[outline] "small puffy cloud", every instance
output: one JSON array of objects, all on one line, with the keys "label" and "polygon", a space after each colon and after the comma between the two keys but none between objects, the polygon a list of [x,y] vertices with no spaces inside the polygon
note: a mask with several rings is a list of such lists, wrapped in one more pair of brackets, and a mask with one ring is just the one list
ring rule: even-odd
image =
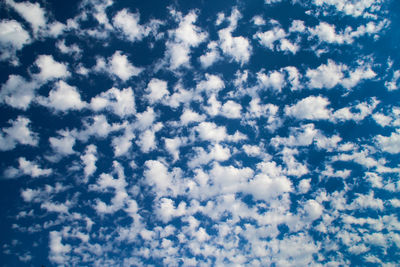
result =
[{"label": "small puffy cloud", "polygon": [[236,29],[238,20],[241,16],[240,12],[236,9],[234,9],[229,19],[231,24],[226,28],[222,29],[218,31],[220,47],[224,54],[228,55],[234,60],[242,65],[248,62],[252,53],[252,48],[248,39],[242,36],[233,36],[232,32]]},{"label": "small puffy cloud", "polygon": [[97,156],[97,149],[95,145],[90,145],[88,146],[87,146],[84,154],[80,156],[80,158],[84,166],[84,182],[87,182],[89,177],[93,175],[97,168],[96,166]]},{"label": "small puffy cloud", "polygon": [[40,86],[34,81],[29,82],[21,76],[17,75],[10,75],[6,83],[2,85],[0,93],[0,102],[4,103],[12,107],[24,110],[28,109],[29,106],[35,96],[35,90]]},{"label": "small puffy cloud", "polygon": [[62,155],[60,156],[65,156],[70,155],[75,153],[74,149],[73,151],[73,147],[75,144],[76,140],[72,133],[68,131],[60,131],[57,133],[61,136],[59,137],[51,137],[49,138],[49,142],[52,148],[56,153]]},{"label": "small puffy cloud", "polygon": [[135,97],[132,88],[130,87],[120,90],[114,87],[104,92],[103,92],[97,96],[92,98],[90,104],[91,109],[95,111],[108,110],[121,117],[125,117],[136,113]]},{"label": "small puffy cloud", "polygon": [[343,35],[341,34],[336,34],[335,26],[329,24],[325,22],[320,22],[316,27],[310,30],[311,34],[316,36],[320,39],[318,40],[329,43],[334,43],[341,44],[345,42],[346,41]]},{"label": "small puffy cloud", "polygon": [[392,132],[390,136],[385,136],[379,135],[375,138],[377,145],[381,150],[392,154],[396,154],[400,153],[400,130],[395,131],[397,132]]},{"label": "small puffy cloud", "polygon": [[219,76],[210,74],[205,74],[205,80],[200,81],[196,86],[196,90],[197,90],[200,92],[204,91],[208,93],[217,92],[225,88],[225,84],[224,82]]},{"label": "small puffy cloud", "polygon": [[48,98],[43,98],[38,99],[39,103],[55,110],[65,112],[71,110],[79,110],[85,107],[86,103],[81,100],[80,94],[75,86],[71,86],[64,82],[65,81],[59,80],[55,85],[55,89],[50,90]]},{"label": "small puffy cloud", "polygon": [[136,67],[129,62],[127,55],[123,55],[121,51],[116,51],[112,56],[108,58],[107,62],[102,58],[98,58],[95,66],[94,67],[94,71],[100,72],[104,72],[108,73],[113,76],[115,76],[125,82],[134,76],[138,76],[143,70],[144,68]]},{"label": "small puffy cloud", "polygon": [[239,118],[241,117],[241,113],[242,107],[241,105],[231,100],[229,100],[223,104],[221,108],[221,115],[225,116],[225,117],[234,119],[235,118]]},{"label": "small puffy cloud", "polygon": [[122,80],[125,81],[132,77],[133,76],[137,76],[141,73],[143,69],[133,66],[128,60],[127,56],[121,54],[121,51],[116,51],[113,55],[111,59],[109,60],[109,64],[111,72]]},{"label": "small puffy cloud", "polygon": [[285,114],[288,116],[294,117],[298,119],[318,120],[325,119],[329,119],[331,112],[327,107],[330,103],[328,99],[320,96],[309,96],[299,101],[295,104],[291,106],[285,106]]},{"label": "small puffy cloud", "polygon": [[341,108],[341,109],[336,110],[331,118],[332,121],[344,121],[349,120],[360,121],[362,120],[373,113],[373,111],[379,103],[380,101],[373,97],[370,101],[360,103],[354,106]]},{"label": "small puffy cloud", "polygon": [[45,11],[42,7],[41,9],[39,2],[34,4],[29,2],[19,2],[17,3],[12,0],[6,0],[6,3],[16,10],[27,22],[29,22],[33,30],[34,34],[37,34],[40,30],[45,28],[47,23]]},{"label": "small puffy cloud", "polygon": [[290,134],[288,138],[278,136],[271,139],[271,145],[276,146],[282,145],[291,147],[300,146],[308,146],[312,144],[315,138],[319,133],[319,132],[316,128],[315,130],[314,124],[310,123],[311,124],[307,124],[300,126],[302,127],[291,127],[290,130]]},{"label": "small puffy cloud", "polygon": [[113,25],[123,33],[127,38],[129,40],[133,42],[142,40],[143,38],[149,34],[149,30],[144,26],[139,24],[140,18],[140,14],[138,13],[130,13],[127,9],[123,9],[120,11],[114,16],[113,21]]},{"label": "small puffy cloud", "polygon": [[281,92],[282,88],[286,85],[285,78],[284,74],[282,72],[278,71],[272,71],[267,74],[260,72],[257,73],[257,78],[259,83],[261,87],[266,88],[271,88],[277,92]]},{"label": "small puffy cloud", "polygon": [[176,137],[172,138],[165,138],[164,140],[164,144],[167,151],[171,154],[173,158],[173,162],[179,160],[179,153],[180,155],[179,149],[184,143],[184,139],[183,139],[179,137]]},{"label": "small puffy cloud", "polygon": [[374,113],[372,116],[376,123],[383,127],[390,125],[392,118],[381,113]]},{"label": "small puffy cloud", "polygon": [[278,27],[274,27],[273,29],[265,32],[259,32],[254,35],[254,39],[255,38],[258,40],[260,44],[270,49],[270,50],[274,50],[274,43],[286,37],[287,34],[286,33],[282,28]]},{"label": "small puffy cloud", "polygon": [[67,69],[67,65],[63,63],[60,63],[54,60],[53,56],[49,55],[41,55],[36,59],[35,64],[40,70],[41,71],[33,76],[37,77],[40,80],[44,82],[55,79],[64,78],[69,76],[70,74],[68,70]]},{"label": "small puffy cloud", "polygon": [[395,70],[397,71],[394,71],[392,79],[390,81],[386,81],[385,84],[385,85],[389,91],[397,90],[399,88],[398,84],[400,77],[400,70]]},{"label": "small puffy cloud", "polygon": [[26,160],[26,158],[22,157],[21,156],[18,160],[19,165],[18,168],[11,167],[5,170],[4,175],[8,178],[13,178],[25,175],[35,178],[42,176],[48,176],[52,173],[52,169],[42,169],[37,163],[30,161]]},{"label": "small puffy cloud", "polygon": [[147,153],[155,149],[156,149],[156,145],[157,143],[155,135],[156,132],[160,130],[163,126],[161,123],[157,123],[151,128],[153,129],[148,129],[143,132],[139,135],[139,138],[136,143],[140,148],[143,153]]},{"label": "small puffy cloud", "polygon": [[201,115],[194,111],[190,109],[184,109],[184,110],[181,116],[180,117],[180,122],[184,125],[188,125],[189,123],[196,122],[201,122],[205,120],[206,116],[202,114],[203,115]]},{"label": "small puffy cloud", "polygon": [[300,20],[293,20],[291,25],[289,29],[289,32],[299,32],[301,33],[305,31],[306,29],[305,24],[304,26],[304,21]]},{"label": "small puffy cloud", "polygon": [[29,125],[31,121],[27,118],[22,116],[18,116],[16,120],[11,120],[8,122],[12,125],[6,128],[2,128],[0,134],[0,150],[5,151],[11,150],[15,148],[17,144],[21,144],[25,145],[36,146],[39,141],[38,135],[30,130]]},{"label": "small puffy cloud", "polygon": [[196,128],[200,138],[203,140],[213,141],[218,142],[225,140],[227,138],[227,134],[226,129],[224,126],[217,126],[215,123],[211,122],[201,122]]},{"label": "small puffy cloud", "polygon": [[231,152],[229,148],[230,147],[226,147],[219,144],[215,144],[213,145],[208,147],[209,152],[208,152],[202,147],[196,147],[193,149],[195,153],[194,154],[188,162],[187,164],[189,168],[193,169],[198,166],[204,165],[214,160],[220,162],[222,162],[228,160],[231,156]]},{"label": "small puffy cloud", "polygon": [[211,66],[215,63],[221,60],[222,58],[217,48],[218,46],[217,42],[213,41],[207,45],[207,52],[203,55],[200,56],[199,60],[203,68],[207,68]]},{"label": "small puffy cloud", "polygon": [[243,134],[237,131],[236,131],[234,135],[228,135],[225,127],[223,126],[217,126],[215,123],[211,122],[202,122],[197,126],[196,125],[195,129],[199,135],[200,139],[208,141],[216,142],[227,141],[231,141],[235,142],[246,139],[248,138]]},{"label": "small puffy cloud", "polygon": [[310,181],[311,183],[311,179],[302,179],[299,184],[298,187],[298,191],[303,194],[305,194],[310,190],[311,186]]},{"label": "small puffy cloud", "polygon": [[343,66],[339,64],[338,66],[333,60],[328,60],[329,63],[320,65],[317,69],[308,69],[306,73],[306,77],[310,80],[308,84],[311,88],[325,88],[330,89],[334,87],[342,81],[343,77]]},{"label": "small puffy cloud", "polygon": [[49,234],[49,260],[54,263],[57,264],[61,265],[66,264],[69,260],[70,258],[69,253],[71,250],[71,246],[68,244],[64,245],[62,242],[62,232],[52,231]]},{"label": "small puffy cloud", "polygon": [[146,97],[148,98],[150,103],[155,103],[164,99],[166,97],[165,96],[169,95],[169,92],[167,88],[167,83],[166,81],[155,78],[153,78],[148,84],[146,91],[148,93]]},{"label": "small puffy cloud", "polygon": [[126,155],[131,147],[132,145],[132,139],[136,137],[130,128],[131,127],[127,127],[123,135],[115,137],[112,140],[112,145],[114,149],[114,154],[116,157]]},{"label": "small puffy cloud", "polygon": [[165,53],[171,69],[173,70],[177,69],[182,66],[190,66],[190,50],[192,47],[196,47],[201,43],[207,38],[207,33],[203,32],[199,27],[194,24],[197,20],[197,14],[193,11],[192,11],[182,18],[182,13],[180,13],[173,10],[171,11],[179,21],[179,26],[174,30],[169,30],[169,35],[171,39],[167,41],[166,45],[167,49]]},{"label": "small puffy cloud", "polygon": [[0,45],[1,51],[0,56],[0,60],[14,59],[16,51],[22,49],[25,45],[30,43],[31,39],[29,33],[25,30],[23,28],[20,23],[14,20],[2,20],[0,23]]},{"label": "small puffy cloud", "polygon": [[266,22],[263,18],[262,16],[257,15],[253,17],[252,20],[253,23],[258,26],[265,25],[266,23]]}]

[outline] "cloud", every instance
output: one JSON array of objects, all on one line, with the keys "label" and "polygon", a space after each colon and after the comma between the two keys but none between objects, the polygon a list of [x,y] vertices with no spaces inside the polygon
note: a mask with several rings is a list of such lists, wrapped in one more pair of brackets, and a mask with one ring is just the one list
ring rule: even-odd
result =
[{"label": "cloud", "polygon": [[150,103],[152,104],[162,100],[167,96],[169,95],[169,92],[167,88],[167,82],[156,78],[152,78],[148,84],[146,90],[147,94],[148,92],[147,99],[148,97]]},{"label": "cloud", "polygon": [[19,177],[23,175],[32,176],[30,177],[36,178],[42,176],[48,176],[53,173],[52,169],[42,169],[37,163],[30,161],[26,160],[26,158],[22,157],[18,158],[18,160],[19,165],[18,168],[11,167],[7,168],[4,172],[5,177],[10,178],[14,178]]},{"label": "cloud", "polygon": [[224,54],[228,55],[230,57],[234,60],[242,65],[248,62],[252,53],[252,48],[248,39],[242,36],[238,36],[234,37],[232,34],[237,27],[237,23],[241,16],[240,12],[236,9],[233,9],[230,17],[229,18],[230,23],[228,27],[218,31],[219,41],[220,47]]},{"label": "cloud", "polygon": [[217,126],[215,123],[211,122],[201,122],[197,127],[196,125],[195,130],[198,132],[200,139],[214,142],[229,141],[237,142],[237,141],[246,139],[247,137],[243,134],[236,131],[234,135],[228,135],[224,126]]},{"label": "cloud", "polygon": [[27,110],[30,104],[36,95],[36,90],[40,85],[33,81],[29,82],[21,76],[17,75],[10,75],[6,83],[2,85],[0,93],[0,101],[14,108],[25,110]]},{"label": "cloud", "polygon": [[83,180],[86,184],[87,182],[89,177],[93,175],[95,172],[97,168],[96,166],[97,156],[97,147],[94,145],[88,145],[85,150],[85,154],[81,155],[80,158],[82,161],[84,165],[84,178]]},{"label": "cloud", "polygon": [[14,20],[2,20],[0,23],[0,47],[1,49],[0,60],[4,61],[10,59],[14,60],[14,63],[18,63],[18,60],[16,60],[15,55],[17,51],[22,49],[25,45],[30,43],[31,39],[29,33],[25,30],[23,28],[20,23]]},{"label": "cloud", "polygon": [[207,68],[211,66],[215,63],[222,60],[222,58],[217,48],[218,47],[218,43],[214,41],[211,41],[207,46],[207,52],[199,57],[199,60],[203,68]]},{"label": "cloud", "polygon": [[271,88],[275,91],[277,92],[281,92],[283,88],[286,84],[285,81],[285,77],[283,73],[278,71],[272,71],[267,74],[263,73],[261,71],[257,73],[257,78],[261,87],[261,88],[265,88],[267,89]]},{"label": "cloud", "polygon": [[396,154],[400,153],[400,131],[398,130],[395,132],[393,132],[388,136],[377,135],[375,139],[378,146],[381,150],[392,154]]},{"label": "cloud", "polygon": [[31,131],[29,127],[31,122],[27,117],[19,116],[14,120],[7,121],[12,126],[5,128],[1,128],[0,139],[0,150],[5,151],[11,150],[15,148],[17,144],[20,144],[33,146],[37,146],[39,142],[39,138],[37,133]]},{"label": "cloud", "polygon": [[108,73],[113,76],[115,76],[125,82],[132,77],[137,76],[145,69],[138,67],[136,67],[129,62],[127,55],[123,55],[121,51],[117,50],[112,56],[108,58],[107,64],[103,58],[98,58],[95,66],[94,67],[94,71],[100,72],[104,72]]},{"label": "cloud", "polygon": [[190,109],[184,109],[181,116],[180,117],[180,122],[184,125],[188,125],[189,123],[198,122],[204,121],[206,117],[205,115],[201,115],[198,113]]},{"label": "cloud", "polygon": [[70,131],[68,131],[62,130],[57,133],[61,136],[59,137],[51,137],[49,138],[49,142],[53,150],[58,154],[62,156],[67,156],[75,153],[73,147],[75,144],[76,140],[75,138]]},{"label": "cloud", "polygon": [[122,118],[132,115],[136,114],[136,107],[134,94],[132,88],[130,87],[120,90],[114,87],[96,96],[91,99],[90,104],[91,109],[97,112],[104,110],[110,111]]},{"label": "cloud", "polygon": [[123,9],[117,13],[113,18],[113,25],[123,33],[127,38],[129,40],[133,42],[142,40],[145,37],[149,34],[149,30],[148,28],[144,26],[139,24],[140,18],[140,14],[138,13],[130,13],[127,9]]},{"label": "cloud", "polygon": [[329,63],[320,65],[317,69],[308,69],[306,73],[306,77],[310,80],[308,84],[311,88],[325,88],[330,89],[334,87],[339,84],[343,77],[343,65],[339,64],[338,66],[333,60],[328,60]]},{"label": "cloud", "polygon": [[55,85],[56,88],[51,90],[47,99],[42,97],[38,99],[38,102],[43,105],[58,111],[66,112],[70,110],[79,110],[86,107],[87,103],[82,101],[80,94],[75,86],[71,86],[64,82],[65,81],[59,80]]},{"label": "cloud", "polygon": [[71,246],[68,244],[64,245],[62,242],[62,234],[59,232],[55,231],[51,231],[49,234],[49,250],[50,248],[49,256],[49,260],[54,263],[62,265],[63,264],[67,263],[70,259],[69,254],[71,250]]},{"label": "cloud", "polygon": [[166,46],[167,49],[165,53],[168,62],[171,69],[173,70],[177,69],[182,66],[188,67],[190,64],[190,50],[192,47],[196,47],[206,39],[208,35],[206,32],[202,31],[202,29],[194,24],[197,20],[197,14],[193,11],[189,12],[186,16],[182,17],[182,14],[173,10],[170,12],[175,16],[179,23],[178,28],[169,31],[170,40],[167,41]]},{"label": "cloud", "polygon": [[328,99],[320,96],[309,96],[299,101],[295,104],[291,106],[285,106],[285,114],[288,116],[294,117],[298,119],[318,120],[325,119],[329,119],[331,115],[331,111],[327,107],[330,103]]},{"label": "cloud", "polygon": [[63,78],[70,76],[70,72],[67,69],[67,65],[64,63],[60,63],[54,60],[53,56],[51,55],[39,55],[35,62],[35,66],[39,67],[40,72],[34,75],[34,77],[37,77],[40,81],[45,82],[56,79]]},{"label": "cloud", "polygon": [[39,3],[21,2],[17,3],[12,0],[6,0],[6,3],[12,7],[28,22],[29,22],[32,28],[35,35],[37,35],[39,31],[45,28],[47,23],[46,15],[45,10],[41,8]]}]

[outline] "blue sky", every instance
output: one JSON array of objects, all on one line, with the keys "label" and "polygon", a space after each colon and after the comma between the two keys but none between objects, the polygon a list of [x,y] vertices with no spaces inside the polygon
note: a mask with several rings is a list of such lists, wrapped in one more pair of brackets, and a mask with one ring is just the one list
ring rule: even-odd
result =
[{"label": "blue sky", "polygon": [[111,0],[55,1],[27,1],[5,0],[0,5],[0,128],[0,216],[0,264],[4,266],[199,266],[396,266],[400,259],[400,224],[398,216],[400,207],[400,113],[399,2],[387,0],[317,0],[211,1],[115,1]]}]

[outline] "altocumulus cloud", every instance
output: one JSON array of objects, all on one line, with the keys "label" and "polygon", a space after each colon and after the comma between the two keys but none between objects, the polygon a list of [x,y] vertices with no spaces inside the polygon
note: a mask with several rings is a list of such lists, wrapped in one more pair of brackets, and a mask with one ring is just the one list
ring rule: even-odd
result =
[{"label": "altocumulus cloud", "polygon": [[77,0],[65,5],[57,1],[6,0],[1,4],[0,35],[0,128],[0,189],[2,233],[1,262],[8,266],[42,265],[47,266],[396,266],[400,260],[400,157],[400,96],[398,92],[400,76],[400,58],[397,50],[400,6],[398,2],[387,0],[316,0],[312,1],[270,0],[207,3],[180,1],[170,2],[153,0],[143,3],[107,0]]}]

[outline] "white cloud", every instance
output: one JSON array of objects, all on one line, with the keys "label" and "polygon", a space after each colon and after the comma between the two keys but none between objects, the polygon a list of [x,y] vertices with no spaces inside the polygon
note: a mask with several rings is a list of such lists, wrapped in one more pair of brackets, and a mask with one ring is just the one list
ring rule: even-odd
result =
[{"label": "white cloud", "polygon": [[28,22],[29,22],[33,30],[34,34],[36,34],[41,30],[45,28],[47,22],[46,17],[45,10],[41,8],[39,3],[35,3],[35,4],[28,2],[19,2],[17,3],[12,0],[6,0],[6,3],[11,6]]},{"label": "white cloud", "polygon": [[[360,103],[352,107],[345,107],[335,111],[332,117],[331,116],[331,121],[344,121],[349,120],[360,121],[362,120],[373,113],[373,111],[379,103],[381,101],[379,101],[374,97],[369,101]],[[353,112],[356,111],[358,112]]]},{"label": "white cloud", "polygon": [[140,14],[138,13],[130,13],[127,9],[123,9],[120,11],[114,16],[113,21],[114,26],[124,33],[123,34],[129,39],[127,40],[129,40],[133,42],[142,40],[143,38],[149,34],[149,30],[148,28],[144,26],[139,24],[140,18]]},{"label": "white cloud", "polygon": [[184,143],[184,139],[183,139],[179,137],[176,137],[172,138],[165,138],[164,140],[164,144],[167,151],[171,154],[173,158],[173,162],[179,160],[179,153],[180,155],[179,149]]},{"label": "white cloud", "polygon": [[66,64],[55,61],[52,55],[39,55],[35,62],[35,65],[40,69],[40,73],[33,75],[36,77],[40,80],[44,82],[55,79],[64,78],[69,76],[70,74],[68,70],[67,71],[67,66]]},{"label": "white cloud", "polygon": [[143,68],[139,68],[132,65],[128,60],[127,56],[122,54],[121,55],[121,51],[116,51],[110,59],[109,57],[109,65],[111,73],[112,73],[118,77],[122,80],[125,81],[129,79],[133,76],[138,76],[143,70]]},{"label": "white cloud", "polygon": [[395,131],[397,132],[392,132],[390,136],[387,136],[377,135],[375,139],[379,148],[384,151],[392,154],[396,154],[400,153],[400,130]]},{"label": "white cloud", "polygon": [[17,170],[15,167],[11,167],[5,170],[4,175],[8,178],[13,178],[18,177],[23,175],[27,175],[32,177],[35,178],[42,176],[48,176],[52,173],[52,169],[42,169],[37,163],[30,161],[26,160],[26,158],[22,157],[21,156],[18,160],[19,165]]},{"label": "white cloud", "polygon": [[299,192],[303,194],[305,194],[310,190],[311,186],[310,181],[311,183],[311,179],[302,179],[299,184],[298,187]]},{"label": "white cloud", "polygon": [[203,55],[200,56],[199,60],[203,68],[207,68],[211,66],[215,63],[221,60],[222,60],[222,58],[218,50],[217,49],[218,45],[217,42],[213,41],[207,45],[207,52]]},{"label": "white cloud", "polygon": [[195,153],[194,154],[188,162],[187,164],[189,168],[193,169],[198,166],[205,165],[214,160],[217,161],[222,162],[228,160],[231,156],[231,152],[229,148],[221,145],[220,144],[216,144],[208,147],[209,152],[206,152],[204,148],[202,147],[197,147],[193,148],[193,149]]},{"label": "white cloud", "polygon": [[120,90],[114,87],[106,91],[91,99],[90,106],[94,111],[100,111],[105,109],[111,111],[115,114],[123,118],[132,115],[136,113],[135,97],[132,88],[130,87]]},{"label": "white cloud", "polygon": [[123,135],[115,137],[113,137],[112,141],[112,145],[114,149],[114,154],[116,157],[126,155],[129,151],[132,145],[132,141],[135,137],[135,135],[130,128],[131,127],[127,127]]},{"label": "white cloud", "polygon": [[342,81],[343,77],[343,65],[339,64],[338,66],[333,60],[328,60],[327,65],[323,64],[316,69],[308,69],[306,73],[306,77],[310,80],[308,84],[311,88],[325,88],[330,89],[334,87]]},{"label": "white cloud", "polygon": [[221,110],[221,115],[225,116],[225,117],[234,119],[235,118],[241,118],[241,114],[242,106],[239,104],[231,100],[229,100],[223,104]]},{"label": "white cloud", "polygon": [[57,111],[65,112],[71,110],[79,110],[85,107],[86,103],[82,101],[79,93],[76,87],[68,85],[68,84],[61,80],[55,84],[56,88],[51,90],[47,99],[42,97],[38,99],[39,103],[50,108],[52,108]]},{"label": "white cloud", "polygon": [[310,30],[311,34],[316,36],[318,37],[320,41],[328,42],[329,43],[336,43],[341,44],[345,42],[346,41],[343,35],[344,34],[336,34],[335,26],[329,24],[325,22],[320,22],[315,28],[311,29]]},{"label": "white cloud", "polygon": [[83,181],[86,183],[87,182],[89,177],[93,175],[97,168],[96,166],[97,156],[97,149],[95,145],[88,145],[85,150],[85,154],[81,155],[80,158],[82,161],[84,165],[84,177]]},{"label": "white cloud", "polygon": [[228,135],[224,126],[218,126],[214,123],[212,122],[202,122],[195,128],[199,135],[199,137],[203,140],[218,142],[222,141],[226,139]]},{"label": "white cloud", "polygon": [[30,130],[29,125],[31,121],[27,118],[22,116],[18,116],[15,121],[9,121],[11,127],[1,129],[0,138],[0,150],[5,151],[11,150],[15,148],[18,143],[25,145],[36,146],[39,141],[38,135]]},{"label": "white cloud", "polygon": [[180,120],[181,124],[186,125],[193,122],[201,122],[205,120],[206,116],[202,114],[202,115],[199,114],[190,109],[184,109],[184,110],[181,116],[180,115]]},{"label": "white cloud", "polygon": [[290,133],[289,137],[285,138],[278,136],[271,139],[271,143],[273,146],[277,146],[282,145],[291,147],[291,146],[295,147],[296,146],[308,146],[312,144],[315,138],[319,133],[319,132],[316,128],[315,130],[314,124],[310,123],[311,124],[307,124],[300,126],[302,127],[291,127],[290,129]]},{"label": "white cloud", "polygon": [[65,264],[70,261],[69,260],[70,258],[69,254],[71,250],[71,246],[68,244],[64,245],[62,242],[62,234],[59,232],[55,231],[51,231],[49,234],[49,250],[50,248],[49,256],[49,260],[54,263],[57,264],[61,265]]},{"label": "white cloud", "polygon": [[399,88],[398,83],[398,82],[400,78],[400,70],[395,70],[393,74],[392,80],[388,81],[385,82],[385,85],[389,91],[397,90]]},{"label": "white cloud", "polygon": [[196,86],[196,89],[200,92],[204,91],[208,93],[215,93],[225,88],[225,84],[224,82],[219,76],[205,73],[205,80],[200,81]]},{"label": "white cloud", "polygon": [[53,150],[57,153],[63,156],[74,154],[76,152],[72,149],[75,144],[76,139],[75,138],[70,131],[66,131],[62,130],[57,133],[61,136],[59,137],[51,137],[49,138],[49,142]]},{"label": "white cloud", "polygon": [[259,32],[254,35],[254,38],[258,39],[258,40],[260,43],[262,45],[270,49],[270,50],[274,50],[274,43],[286,37],[287,35],[285,31],[282,28],[278,27],[274,27],[273,29],[265,32]]},{"label": "white cloud", "polygon": [[285,114],[288,116],[294,117],[298,119],[319,120],[323,119],[327,119],[330,117],[331,113],[327,107],[330,103],[328,99],[320,96],[309,96],[299,101],[295,104],[291,106],[285,106]]},{"label": "white cloud", "polygon": [[267,89],[271,88],[277,92],[281,92],[286,83],[285,81],[285,77],[283,73],[278,71],[272,71],[267,74],[263,73],[261,71],[257,73],[257,78],[259,83],[261,87],[263,87]]},{"label": "white cloud", "polygon": [[167,50],[166,51],[166,57],[169,63],[170,68],[173,70],[177,69],[182,66],[186,66],[186,67],[190,65],[190,50],[192,47],[196,47],[201,43],[207,38],[207,33],[203,32],[199,27],[193,24],[197,21],[197,14],[193,11],[189,12],[186,16],[182,17],[182,14],[173,10],[172,9],[172,14],[176,17],[179,22],[179,26],[174,30],[169,30],[169,35],[171,39],[166,43]]},{"label": "white cloud", "polygon": [[241,16],[240,12],[236,9],[234,9],[230,17],[230,25],[226,28],[218,31],[220,47],[224,54],[228,55],[234,60],[242,65],[248,62],[252,53],[252,48],[248,39],[242,36],[238,36],[236,37],[232,36],[232,32],[237,28],[237,22]]},{"label": "white cloud", "polygon": [[157,123],[151,128],[153,129],[148,129],[141,133],[136,143],[140,148],[142,152],[147,153],[155,149],[156,147],[157,142],[156,140],[155,133],[160,130],[163,126],[162,123]]},{"label": "white cloud", "polygon": [[[15,55],[16,51],[22,49],[25,45],[30,43],[31,39],[29,33],[25,30],[23,28],[20,23],[14,20],[2,20],[0,23],[0,47],[1,49],[0,60],[6,60],[11,59],[16,60]],[[17,61],[14,63],[18,63],[18,59]]]},{"label": "white cloud", "polygon": [[150,103],[152,104],[158,102],[162,100],[167,96],[169,95],[169,92],[167,88],[167,82],[156,78],[152,78],[148,84],[146,90],[147,94],[148,93],[146,97],[148,98]]},{"label": "white cloud", "polygon": [[392,121],[392,118],[381,113],[374,113],[372,116],[376,123],[383,127],[389,126]]},{"label": "white cloud", "polygon": [[2,85],[0,93],[0,101],[12,107],[24,110],[28,109],[30,104],[35,97],[36,92],[35,91],[40,86],[34,81],[29,82],[21,76],[17,75],[10,75],[6,83]]}]

